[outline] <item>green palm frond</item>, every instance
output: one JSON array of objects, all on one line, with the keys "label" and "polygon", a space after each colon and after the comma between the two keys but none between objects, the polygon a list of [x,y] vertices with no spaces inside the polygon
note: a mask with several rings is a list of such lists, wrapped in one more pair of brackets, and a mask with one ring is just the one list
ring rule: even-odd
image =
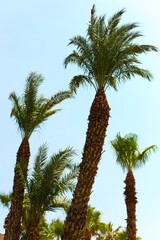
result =
[{"label": "green palm frond", "polygon": [[[152,80],[152,74],[147,70],[139,67],[141,63],[137,57],[142,54],[152,51],[157,52],[158,50],[155,46],[136,43],[138,38],[144,36],[136,29],[139,27],[137,23],[125,24],[120,25],[120,22],[125,10],[123,9],[116,13],[109,19],[106,25],[105,19],[105,15],[97,18],[96,13],[95,4],[91,11],[91,17],[88,25],[86,37],[78,36],[71,38],[69,44],[75,47],[71,54],[65,58],[64,63],[65,67],[69,64],[74,64],[84,71],[84,76],[82,77],[74,77],[78,78],[78,87],[81,85],[92,85],[96,90],[101,87],[105,89],[110,87],[117,90],[118,84],[131,78],[137,75],[148,80]],[[74,78],[70,81],[73,82]],[[79,83],[82,81],[82,84]]]},{"label": "green palm frond", "polygon": [[117,27],[121,19],[123,14],[125,13],[125,9],[123,9],[119,11],[114,14],[108,21],[108,27],[110,34],[116,30],[117,30]]},{"label": "green palm frond", "polygon": [[11,201],[12,193],[6,194],[2,194],[1,192],[0,197],[0,203],[5,207],[9,208]]},{"label": "green palm frond", "polygon": [[94,85],[94,82],[91,81],[90,78],[84,75],[76,75],[78,76],[74,76],[70,82],[70,88],[72,92],[76,93],[77,89],[81,86],[83,86],[87,85],[87,83],[94,86],[94,88],[96,88]]},{"label": "green palm frond", "polygon": [[157,150],[157,146],[156,145],[152,145],[148,147],[147,147],[140,152],[137,157],[138,158],[137,167],[141,167],[141,165],[144,165],[148,160],[151,154]]},{"label": "green palm frond", "polygon": [[111,144],[116,155],[116,160],[118,164],[120,164],[123,169],[125,169],[129,170],[133,168],[136,168],[146,163],[151,153],[156,150],[156,146],[154,145],[150,146],[146,148],[141,152],[139,150],[138,141],[138,137],[137,135],[132,133],[128,134],[127,134],[123,137],[121,137],[120,133],[118,133],[113,141],[111,141]]},{"label": "green palm frond", "polygon": [[[47,155],[47,150],[46,145],[40,146],[40,148],[36,157],[32,174],[27,183],[27,189],[28,195],[30,202],[30,208],[34,210],[33,215],[41,214],[47,211],[56,209],[56,208],[66,204],[68,200],[66,200],[63,196],[64,193],[72,190],[75,185],[74,181],[77,176],[78,171],[78,167],[73,163],[73,156],[75,155],[75,151],[70,147],[60,151],[56,154],[52,155],[49,161],[46,161]],[[61,200],[60,202],[60,198],[64,200],[64,202]]]},{"label": "green palm frond", "polygon": [[29,138],[33,131],[40,127],[42,123],[46,121],[50,116],[54,114],[61,109],[55,108],[57,104],[61,103],[64,100],[73,97],[72,93],[69,91],[60,91],[49,98],[47,98],[43,96],[39,96],[38,94],[38,90],[40,85],[43,81],[43,77],[39,74],[32,72],[28,77],[26,81],[24,92],[24,93],[21,97],[17,97],[16,93],[14,92],[10,94],[9,99],[10,99],[12,103],[11,118],[12,116],[15,120],[21,132],[23,137],[25,136],[25,137]]}]

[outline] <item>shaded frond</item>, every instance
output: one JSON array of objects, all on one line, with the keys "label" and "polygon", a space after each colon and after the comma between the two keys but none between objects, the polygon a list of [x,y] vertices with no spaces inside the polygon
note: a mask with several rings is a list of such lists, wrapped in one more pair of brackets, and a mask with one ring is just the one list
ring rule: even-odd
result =
[{"label": "shaded frond", "polygon": [[93,85],[95,87],[93,82],[92,82],[90,78],[84,75],[76,75],[78,76],[74,76],[70,82],[70,85],[69,86],[72,92],[76,93],[77,89],[81,86],[83,86],[87,85],[88,82],[89,85]]},{"label": "shaded frond", "polygon": [[0,197],[0,203],[5,207],[9,208],[11,201],[12,193],[6,194],[2,194],[1,192]]}]

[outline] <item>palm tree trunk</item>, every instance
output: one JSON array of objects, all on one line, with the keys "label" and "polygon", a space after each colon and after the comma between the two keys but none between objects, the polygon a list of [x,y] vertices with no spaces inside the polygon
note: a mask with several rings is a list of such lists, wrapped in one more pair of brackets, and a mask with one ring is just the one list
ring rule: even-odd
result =
[{"label": "palm tree trunk", "polygon": [[129,170],[126,177],[125,181],[124,181],[126,185],[124,193],[125,197],[125,201],[127,210],[127,240],[136,240],[136,205],[137,201],[135,187],[135,181],[134,176],[132,170]]},{"label": "palm tree trunk", "polygon": [[[25,183],[24,179],[27,175],[28,165],[30,155],[30,151],[28,139],[24,138],[18,150],[17,155],[16,163],[14,173],[13,191],[12,194],[11,205],[10,210],[5,220],[4,229],[5,227],[5,233],[4,240],[19,240],[21,231],[21,225],[22,209],[23,205],[24,191]],[[23,175],[22,173],[23,170]]]},{"label": "palm tree trunk", "polygon": [[40,223],[40,218],[36,218],[38,219],[33,219],[35,220],[29,223],[27,223],[26,232],[27,240],[40,240],[40,231],[39,227]]},{"label": "palm tree trunk", "polygon": [[97,91],[90,110],[90,114],[88,120],[88,129],[86,135],[86,140],[83,152],[82,161],[80,165],[80,171],[77,184],[74,192],[72,202],[64,226],[64,230],[62,236],[62,240],[79,240],[80,238],[81,232],[85,224],[87,212],[88,203],[90,198],[91,192],[95,177],[97,173],[98,168],[98,164],[100,160],[103,148],[104,141],[109,118],[109,113],[110,109],[108,104],[104,90],[102,88]]}]

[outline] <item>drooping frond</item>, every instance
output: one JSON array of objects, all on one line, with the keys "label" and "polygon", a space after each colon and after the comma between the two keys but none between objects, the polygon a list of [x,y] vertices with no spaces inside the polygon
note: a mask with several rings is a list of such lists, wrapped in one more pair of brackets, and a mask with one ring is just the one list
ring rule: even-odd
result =
[{"label": "drooping frond", "polygon": [[96,88],[93,81],[92,83],[92,81],[88,76],[82,75],[76,75],[78,76],[74,76],[70,82],[70,85],[69,86],[72,92],[76,93],[77,89],[81,86],[83,86],[87,85],[88,82],[89,85],[93,85],[95,89]]},{"label": "drooping frond", "polygon": [[150,145],[152,146],[147,147],[140,152],[137,157],[138,158],[137,167],[141,167],[140,166],[145,164],[148,160],[151,154],[157,150],[157,146],[155,145]]}]

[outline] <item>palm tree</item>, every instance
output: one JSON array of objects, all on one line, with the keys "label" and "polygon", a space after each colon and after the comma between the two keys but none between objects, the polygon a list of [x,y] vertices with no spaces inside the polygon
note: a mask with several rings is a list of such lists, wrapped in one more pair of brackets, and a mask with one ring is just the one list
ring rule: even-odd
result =
[{"label": "palm tree", "polygon": [[113,225],[110,221],[106,226],[106,231],[107,235],[106,233],[107,236],[105,240],[117,240],[118,236],[118,235],[120,232],[121,227],[120,226],[115,229],[114,230]]},{"label": "palm tree", "polygon": [[52,155],[49,161],[47,163],[47,150],[46,145],[42,145],[39,149],[38,153],[35,159],[33,172],[30,178],[27,182],[27,189],[28,205],[26,209],[24,209],[25,213],[24,214],[25,218],[24,219],[24,224],[26,231],[27,240],[39,240],[40,238],[39,231],[40,233],[40,222],[46,211],[54,211],[59,208],[68,208],[69,202],[66,198],[65,195],[68,191],[72,192],[75,185],[75,180],[78,174],[78,169],[77,165],[73,163],[73,156],[75,153],[72,148],[68,148],[61,150],[56,154]]},{"label": "palm tree", "polygon": [[96,94],[91,107],[88,119],[88,127],[86,135],[86,139],[83,151],[82,160],[80,167],[80,172],[76,188],[73,196],[72,203],[65,222],[64,231],[62,236],[62,240],[78,240],[81,231],[85,224],[87,210],[87,206],[89,201],[94,180],[98,168],[98,164],[101,158],[106,131],[108,124],[110,108],[104,91],[108,88],[113,88],[116,90],[119,84],[137,75],[151,81],[152,76],[150,72],[147,70],[140,68],[140,62],[138,59],[138,55],[152,51],[157,51],[157,48],[151,45],[141,45],[133,42],[142,36],[140,32],[136,30],[138,26],[135,23],[131,24],[118,25],[124,12],[124,10],[119,11],[110,18],[107,25],[105,22],[105,16],[97,17],[95,13],[95,6],[92,7],[91,14],[91,18],[88,25],[86,37],[80,36],[76,36],[71,39],[69,44],[74,46],[77,49],[64,59],[64,65],[75,64],[85,72],[81,75],[74,76],[70,83],[70,87],[73,92],[76,92],[77,88],[81,86],[90,85],[95,88]]},{"label": "palm tree", "polygon": [[125,194],[125,200],[127,212],[127,229],[126,227],[127,233],[127,240],[136,240],[136,206],[137,200],[135,188],[135,179],[132,170],[145,164],[148,159],[150,154],[154,151],[156,150],[156,146],[152,145],[146,148],[142,151],[140,153],[138,143],[138,138],[136,134],[128,134],[123,137],[118,133],[116,137],[112,142],[111,140],[111,144],[116,154],[116,159],[117,163],[121,165],[122,169],[127,170],[127,174],[124,182],[126,186],[125,187],[124,196]]},{"label": "palm tree", "polygon": [[[82,232],[81,233],[81,240],[91,240],[92,238],[93,237],[98,236],[99,238],[96,239],[100,239],[100,237],[100,236],[105,235],[107,225],[100,220],[101,214],[98,210],[97,212],[94,207],[88,206],[87,212],[87,216],[85,226]],[[41,232],[42,240],[44,235],[44,239],[55,239],[59,240],[63,230],[64,224],[60,219],[55,219],[49,225],[44,222],[46,221],[44,221],[42,226],[41,227]]]},{"label": "palm tree", "polygon": [[22,141],[18,150],[14,172],[13,191],[11,205],[9,213],[6,218],[4,226],[5,230],[5,240],[15,240],[19,239],[21,229],[20,228],[21,223],[22,209],[24,193],[24,179],[21,174],[22,170],[25,178],[27,177],[28,165],[30,154],[29,139],[32,133],[45,121],[52,115],[59,110],[54,108],[57,104],[66,99],[72,96],[69,91],[63,91],[59,92],[51,97],[52,98],[47,98],[43,96],[38,96],[38,89],[43,81],[43,77],[39,74],[32,72],[28,77],[25,84],[25,88],[22,97],[18,97],[15,92],[12,92],[9,97],[13,105],[11,115],[15,120],[22,135]]},{"label": "palm tree", "polygon": [[85,224],[84,228],[81,233],[81,240],[90,240],[93,238],[91,237],[99,236],[103,234],[105,234],[106,230],[106,224],[102,222],[101,221],[101,212],[100,212],[96,210],[95,211],[95,207],[88,206],[87,213],[87,215]]},{"label": "palm tree", "polygon": [[51,239],[60,240],[61,238],[60,239],[62,232],[64,224],[60,219],[54,219],[56,220],[51,220],[53,221],[49,224],[48,224],[45,222],[44,221],[42,225],[41,223],[41,227],[40,234],[41,238],[39,239],[44,240],[53,240]]}]

